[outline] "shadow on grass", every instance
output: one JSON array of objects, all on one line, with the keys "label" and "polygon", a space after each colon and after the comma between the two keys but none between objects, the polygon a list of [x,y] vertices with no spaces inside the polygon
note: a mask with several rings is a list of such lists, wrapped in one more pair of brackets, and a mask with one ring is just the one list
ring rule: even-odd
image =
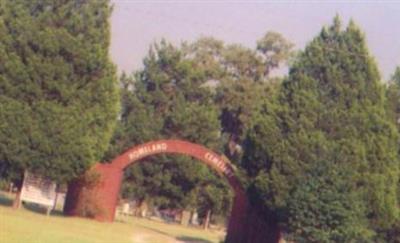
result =
[{"label": "shadow on grass", "polygon": [[[24,208],[30,211],[35,213],[42,214],[46,215],[47,211],[47,208],[44,206],[42,206],[37,204],[31,203],[23,203]],[[65,217],[65,215],[63,215],[63,212],[59,210],[51,210],[50,215],[52,216],[61,217]]]},{"label": "shadow on grass", "polygon": [[13,202],[13,199],[10,198],[6,196],[2,193],[0,193],[0,205],[4,206],[8,206],[8,207],[12,206]]},{"label": "shadow on grass", "polygon": [[[181,242],[190,243],[212,243],[212,241],[206,240],[202,238],[197,237],[193,237],[184,235],[182,235],[177,237],[174,239],[181,241]],[[170,237],[174,237],[174,236],[165,232],[161,230],[158,230],[150,227],[144,226],[140,226],[154,232]]]},{"label": "shadow on grass", "polygon": [[187,243],[212,243],[211,241],[196,237],[183,236],[179,236],[175,238],[177,239],[175,240],[177,240]]},{"label": "shadow on grass", "polygon": [[141,227],[145,228],[149,230],[157,233],[160,234],[170,237],[174,237],[174,236],[167,233],[161,230],[159,230],[146,226],[141,225]]},{"label": "shadow on grass", "polygon": [[51,213],[52,216],[61,217],[66,217],[68,216],[64,215],[63,211],[59,210],[52,210]]},{"label": "shadow on grass", "polygon": [[46,210],[45,208],[35,204],[27,203],[23,203],[23,207],[28,210],[32,212],[33,212],[41,214],[46,214]]},{"label": "shadow on grass", "polygon": [[[42,214],[46,214],[47,210],[46,208],[37,204],[23,202],[21,206],[27,210],[32,212]],[[14,199],[14,195],[9,194],[4,192],[0,192],[0,204],[1,206],[12,207]],[[65,217],[62,212],[63,211],[57,210],[52,210],[51,213],[52,216]]]}]

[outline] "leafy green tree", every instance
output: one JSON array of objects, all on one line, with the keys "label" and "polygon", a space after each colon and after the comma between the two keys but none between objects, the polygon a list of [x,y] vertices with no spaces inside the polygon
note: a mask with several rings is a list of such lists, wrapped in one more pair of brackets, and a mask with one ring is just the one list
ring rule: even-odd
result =
[{"label": "leafy green tree", "polygon": [[398,179],[397,131],[386,115],[382,86],[376,65],[369,55],[363,34],[352,21],[343,31],[338,16],[331,27],[323,29],[319,35],[310,42],[291,67],[289,76],[284,82],[276,100],[265,102],[260,113],[254,116],[253,125],[247,136],[242,164],[247,170],[253,181],[249,191],[254,202],[263,205],[266,214],[273,212],[278,218],[289,237],[301,242],[364,241],[372,240],[378,242],[383,240],[380,232],[391,227],[398,217],[397,183]]},{"label": "leafy green tree", "polygon": [[294,44],[285,39],[280,33],[274,32],[267,32],[261,39],[257,41],[257,46],[256,50],[261,54],[263,61],[265,70],[264,71],[264,76],[268,76],[273,69],[280,67],[283,63],[287,63],[294,55],[293,50]]},{"label": "leafy green tree", "polygon": [[187,46],[185,50],[187,56],[195,61],[197,70],[202,70],[215,89],[215,100],[218,106],[221,111],[220,118],[225,149],[225,153],[232,161],[236,162],[240,160],[241,152],[241,145],[252,114],[257,112],[260,102],[264,96],[272,95],[277,89],[280,79],[270,77],[270,72],[283,64],[289,60],[293,54],[293,44],[286,40],[280,33],[268,32],[257,43],[257,48],[254,50],[236,44],[230,45],[226,45],[221,41],[210,38],[203,38]]},{"label": "leafy green tree", "polygon": [[111,11],[108,1],[36,1],[19,1],[1,0],[0,5],[0,125],[0,167],[3,174],[18,180],[25,169],[29,169],[60,182],[65,182],[81,174],[92,164],[100,159],[107,147],[113,131],[118,112],[118,89],[115,71],[108,54],[110,41],[110,30],[109,19]]}]

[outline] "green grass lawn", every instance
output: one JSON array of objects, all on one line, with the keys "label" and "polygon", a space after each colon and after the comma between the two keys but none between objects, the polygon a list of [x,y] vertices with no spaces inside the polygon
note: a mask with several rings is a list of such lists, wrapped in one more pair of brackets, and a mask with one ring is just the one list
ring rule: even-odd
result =
[{"label": "green grass lawn", "polygon": [[28,209],[22,208],[18,210],[13,210],[10,206],[10,201],[3,196],[0,200],[0,243],[125,243],[159,243],[196,242],[208,243],[213,242],[221,242],[224,236],[221,232],[206,231],[199,229],[170,224],[144,219],[130,217],[113,223],[102,223],[92,220],[80,218],[66,217],[59,215],[55,215],[47,216],[43,213],[33,211]]}]

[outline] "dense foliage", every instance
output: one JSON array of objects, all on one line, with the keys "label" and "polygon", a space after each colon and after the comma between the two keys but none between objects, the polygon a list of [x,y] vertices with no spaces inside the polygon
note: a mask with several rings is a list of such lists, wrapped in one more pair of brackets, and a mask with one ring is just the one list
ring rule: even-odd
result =
[{"label": "dense foliage", "polygon": [[240,160],[242,153],[241,145],[247,129],[249,125],[252,114],[257,112],[259,106],[263,96],[271,96],[279,85],[280,77],[271,78],[270,73],[275,69],[281,67],[282,64],[286,64],[293,55],[293,44],[285,39],[283,36],[275,32],[268,32],[258,41],[255,50],[235,44],[227,45],[221,41],[211,38],[203,38],[185,47],[188,56],[196,63],[195,69],[204,70],[209,85],[214,86],[214,100],[218,107],[220,113],[219,118],[222,130],[221,131],[224,148],[224,153],[235,163]]},{"label": "dense foliage", "polygon": [[29,169],[58,181],[66,181],[81,174],[93,163],[99,160],[108,146],[118,112],[118,89],[114,66],[110,62],[108,52],[110,43],[109,18],[111,11],[107,1],[22,1],[0,0],[0,171],[4,175],[18,180],[25,169]]},{"label": "dense foliage", "polygon": [[[144,68],[131,77],[122,76],[122,109],[121,118],[110,149],[105,160],[110,160],[114,156],[133,145],[160,138],[178,138],[201,144],[215,151],[225,151],[233,159],[240,157],[240,142],[246,129],[245,125],[251,113],[257,110],[258,99],[264,92],[268,93],[272,89],[267,80],[268,73],[289,57],[291,44],[277,33],[268,33],[259,43],[260,51],[254,51],[239,45],[226,45],[221,41],[210,38],[204,38],[190,44],[184,43],[179,49],[163,41],[153,46],[144,62]],[[207,167],[188,158],[164,156],[152,157],[144,161],[157,161],[157,163],[142,163],[126,170],[126,181],[123,185],[123,196],[147,200],[160,207],[179,207],[199,210],[203,214],[209,209],[216,213],[226,214],[229,210],[232,195],[225,181],[221,180]]]},{"label": "dense foliage", "polygon": [[389,81],[386,92],[387,102],[387,110],[389,115],[393,122],[397,124],[398,128],[400,128],[400,75],[400,67],[397,67],[394,73]]},{"label": "dense foliage", "polygon": [[276,100],[267,100],[260,113],[255,116],[255,121],[246,141],[243,165],[254,179],[249,190],[254,201],[263,205],[266,212],[273,212],[279,220],[288,237],[298,242],[360,242],[367,241],[382,242],[387,240],[382,232],[392,228],[398,217],[398,133],[386,113],[383,89],[376,65],[368,52],[363,34],[352,21],[345,30],[341,29],[340,20],[336,18],[333,25],[324,29],[305,49],[293,64]]},{"label": "dense foliage", "polygon": [[[182,139],[203,145],[216,151],[220,151],[220,126],[218,118],[218,111],[212,101],[212,94],[209,88],[202,86],[204,84],[203,73],[193,68],[194,62],[184,58],[182,51],[164,41],[153,46],[144,62],[144,69],[131,77],[123,77],[122,102],[123,106],[120,121],[106,160],[110,160],[114,156],[133,145],[162,138],[169,139]],[[217,174],[202,163],[195,162],[192,158],[181,156],[156,156],[147,158],[140,163],[127,169],[123,192],[123,196],[147,201],[159,207],[195,209],[201,210],[204,206],[209,205],[205,210],[211,209],[215,212],[225,213],[229,208],[231,195],[226,182],[220,179]],[[217,193],[221,198],[215,197]]]}]

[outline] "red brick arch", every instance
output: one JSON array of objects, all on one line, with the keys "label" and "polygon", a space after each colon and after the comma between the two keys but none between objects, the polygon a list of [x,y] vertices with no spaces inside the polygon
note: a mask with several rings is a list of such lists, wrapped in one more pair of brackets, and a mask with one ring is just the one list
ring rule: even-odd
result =
[{"label": "red brick arch", "polygon": [[[101,209],[101,213],[95,215],[96,220],[113,222],[123,176],[123,170],[127,167],[143,158],[153,155],[160,154],[181,154],[193,157],[203,162],[215,170],[226,178],[234,192],[234,200],[228,226],[226,242],[232,243],[255,242],[277,242],[279,237],[279,232],[276,227],[269,224],[263,219],[259,217],[257,211],[251,208],[245,193],[241,184],[235,173],[235,169],[227,159],[208,149],[200,145],[180,140],[157,140],[133,147],[117,157],[109,163],[98,163],[91,169],[97,172],[100,177],[97,186],[94,187],[91,194],[96,196],[95,200]],[[77,207],[82,197],[82,183],[74,182],[69,185],[64,211],[67,215],[78,215]],[[86,188],[85,193],[89,193]]]},{"label": "red brick arch", "polygon": [[172,154],[182,154],[191,156],[203,162],[213,168],[220,174],[227,178],[235,193],[243,193],[240,183],[235,175],[234,169],[228,160],[208,149],[200,145],[180,140],[160,140],[158,141],[154,141],[133,147],[121,155],[115,158],[111,163],[111,166],[123,169],[141,159],[152,155],[169,153]]}]

